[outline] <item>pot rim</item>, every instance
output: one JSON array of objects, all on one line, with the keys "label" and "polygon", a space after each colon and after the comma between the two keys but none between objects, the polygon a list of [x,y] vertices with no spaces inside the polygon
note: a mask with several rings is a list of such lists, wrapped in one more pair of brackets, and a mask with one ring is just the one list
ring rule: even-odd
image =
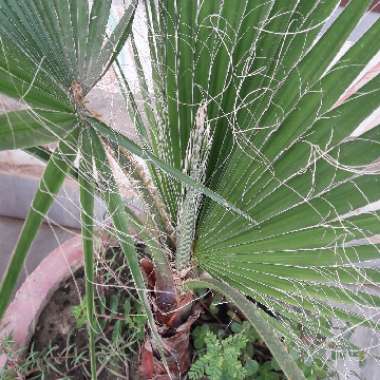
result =
[{"label": "pot rim", "polygon": [[[26,279],[17,291],[13,300],[9,305],[0,324],[0,342],[11,336],[14,345],[12,349],[14,355],[12,359],[19,357],[29,344],[40,316],[45,307],[61,283],[65,281],[83,266],[83,255],[81,237],[78,235],[61,244],[47,255]],[[0,353],[0,374],[8,361],[8,355],[5,353]]]}]

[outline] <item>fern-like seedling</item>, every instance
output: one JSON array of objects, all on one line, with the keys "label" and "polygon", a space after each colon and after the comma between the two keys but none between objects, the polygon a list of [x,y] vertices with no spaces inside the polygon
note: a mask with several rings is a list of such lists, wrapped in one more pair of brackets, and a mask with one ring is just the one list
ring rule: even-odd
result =
[{"label": "fern-like seedling", "polygon": [[212,380],[225,380],[229,379],[234,380],[242,380],[246,378],[247,372],[239,358],[244,348],[245,348],[249,340],[242,334],[238,334],[232,335],[223,340],[219,340],[215,334],[211,332],[208,332],[205,337],[206,349],[206,353],[194,362],[189,372],[189,380],[201,380],[205,378]]},{"label": "fern-like seedling", "polygon": [[[193,188],[187,188],[183,190],[177,225],[177,241],[176,264],[176,269],[180,274],[185,273],[190,265],[190,261],[196,223],[198,217],[202,195],[200,192]],[[202,104],[198,109],[196,116],[195,121],[187,147],[184,172],[190,176],[194,180],[200,183],[204,182],[207,166],[207,162],[211,145],[210,129],[207,120],[207,109],[206,104]]]}]

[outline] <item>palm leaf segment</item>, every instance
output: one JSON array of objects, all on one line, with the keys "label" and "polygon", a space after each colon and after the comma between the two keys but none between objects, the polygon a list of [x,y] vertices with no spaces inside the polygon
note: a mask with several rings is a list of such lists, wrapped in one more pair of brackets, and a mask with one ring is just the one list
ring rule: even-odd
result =
[{"label": "palm leaf segment", "polygon": [[[333,60],[354,28],[370,5],[371,1],[352,1],[329,28],[321,34],[321,28],[340,1],[235,1],[233,7],[229,1],[172,1],[163,2],[146,1],[146,6],[150,31],[149,38],[152,60],[152,76],[156,98],[151,104],[157,119],[149,125],[153,152],[174,167],[183,171],[187,148],[198,109],[206,103],[212,141],[205,184],[252,218],[251,222],[220,204],[205,198],[197,224],[194,252],[195,264],[216,278],[223,280],[266,306],[286,324],[286,329],[277,326],[281,334],[293,335],[299,321],[315,334],[327,335],[331,319],[375,327],[374,323],[357,310],[363,307],[380,307],[380,297],[368,294],[369,286],[379,283],[380,275],[376,269],[367,269],[370,260],[379,258],[379,247],[368,238],[380,232],[378,211],[353,212],[380,199],[378,167],[372,165],[379,157],[380,126],[355,138],[350,136],[358,125],[380,106],[380,76],[376,76],[356,93],[336,107],[336,103],[380,48],[380,21],[376,22],[338,62]],[[177,181],[156,174],[157,185],[175,221],[180,203],[180,187]]]},{"label": "palm leaf segment", "polygon": [[23,112],[13,112],[0,116],[0,149],[22,148],[56,141],[67,133],[77,122],[72,97],[83,98],[102,76],[121,49],[129,33],[136,5],[134,0],[109,35],[107,27],[111,8],[112,0],[101,1],[95,0],[90,8],[88,1],[54,1],[40,0],[31,2],[19,0],[12,1],[0,0],[0,92],[19,100],[22,108],[28,108]]},{"label": "palm leaf segment", "polygon": [[[68,173],[78,175],[73,163],[78,154],[78,145],[79,132],[85,125],[84,119],[88,113],[84,104],[84,98],[91,88],[101,79],[120,51],[131,29],[136,3],[132,1],[113,30],[109,34],[108,25],[112,1],[95,0],[90,8],[88,1],[60,1],[40,0],[31,2],[19,0],[14,1],[0,0],[0,93],[15,98],[19,101],[21,110],[0,114],[0,149],[33,148],[28,151],[49,161],[11,259],[6,274],[2,280],[0,292],[0,316],[4,313],[32,242],[42,221]],[[37,146],[58,141],[58,146],[53,154]],[[82,151],[83,160],[89,161],[83,167],[92,168],[92,158]],[[82,173],[81,183],[87,183],[89,173]],[[90,203],[84,195],[85,206]]]}]

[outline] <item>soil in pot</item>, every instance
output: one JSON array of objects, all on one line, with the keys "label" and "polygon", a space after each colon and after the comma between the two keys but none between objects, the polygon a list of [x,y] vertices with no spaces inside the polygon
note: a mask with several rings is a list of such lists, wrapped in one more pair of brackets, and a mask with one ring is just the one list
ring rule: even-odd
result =
[{"label": "soil in pot", "polygon": [[[59,287],[50,300],[39,318],[26,358],[21,361],[9,361],[4,376],[1,380],[20,379],[42,379],[46,380],[65,379],[89,379],[89,361],[85,303],[83,299],[85,283],[83,270],[79,270]],[[111,379],[133,379],[130,374],[135,373],[139,346],[144,338],[146,318],[138,301],[131,282],[130,274],[123,256],[118,248],[111,247],[102,256],[97,258],[96,282],[97,333],[96,346],[98,361],[98,379],[102,380]]]},{"label": "soil in pot", "polygon": [[[193,325],[191,333],[191,343],[194,354],[188,378],[192,380],[214,379],[227,380],[239,379],[280,380],[285,378],[265,345],[239,312],[221,298],[208,291],[202,293],[199,301],[202,308],[202,313],[198,321]],[[85,308],[82,300],[84,292],[84,270],[79,270],[74,276],[63,283],[55,293],[41,315],[31,342],[28,355],[22,362],[9,362],[8,370],[9,379],[42,379],[46,380],[65,379],[81,380],[90,379],[88,345],[86,326]],[[112,247],[97,259],[96,284],[96,303],[98,327],[96,343],[98,376],[99,380],[118,379],[137,379],[139,346],[144,342],[146,320],[136,296],[124,257],[118,247]],[[308,379],[324,379],[323,368],[318,374],[314,366],[310,367]]]}]

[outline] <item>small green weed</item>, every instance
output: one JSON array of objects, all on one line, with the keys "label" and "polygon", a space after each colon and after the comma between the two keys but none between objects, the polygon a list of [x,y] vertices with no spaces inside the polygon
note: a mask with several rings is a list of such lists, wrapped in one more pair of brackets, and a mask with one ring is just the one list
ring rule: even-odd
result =
[{"label": "small green weed", "polygon": [[[242,322],[233,321],[227,330],[219,328],[213,324],[204,324],[196,327],[192,333],[193,345],[198,355],[189,372],[189,380],[229,380],[282,380],[286,378],[281,371],[276,361],[269,355],[265,351],[265,347],[256,331],[246,321]],[[328,378],[327,369],[326,364],[320,359],[308,360],[304,360],[296,350],[291,350],[290,353],[302,370],[307,380],[323,380]]]},{"label": "small green weed", "polygon": [[211,380],[226,380],[230,379],[235,380],[244,380],[247,375],[247,371],[243,366],[239,358],[243,349],[244,349],[248,342],[247,338],[240,334],[232,335],[221,341],[216,335],[210,331],[208,331],[205,336],[204,340],[206,347],[206,353],[199,358],[192,366],[189,373],[189,380],[201,380],[206,376]]},{"label": "small green weed", "polygon": [[87,312],[87,308],[85,300],[83,299],[80,304],[76,305],[72,307],[72,313],[75,319],[76,323],[76,327],[79,329],[85,326],[87,322],[87,315],[86,317]]}]

